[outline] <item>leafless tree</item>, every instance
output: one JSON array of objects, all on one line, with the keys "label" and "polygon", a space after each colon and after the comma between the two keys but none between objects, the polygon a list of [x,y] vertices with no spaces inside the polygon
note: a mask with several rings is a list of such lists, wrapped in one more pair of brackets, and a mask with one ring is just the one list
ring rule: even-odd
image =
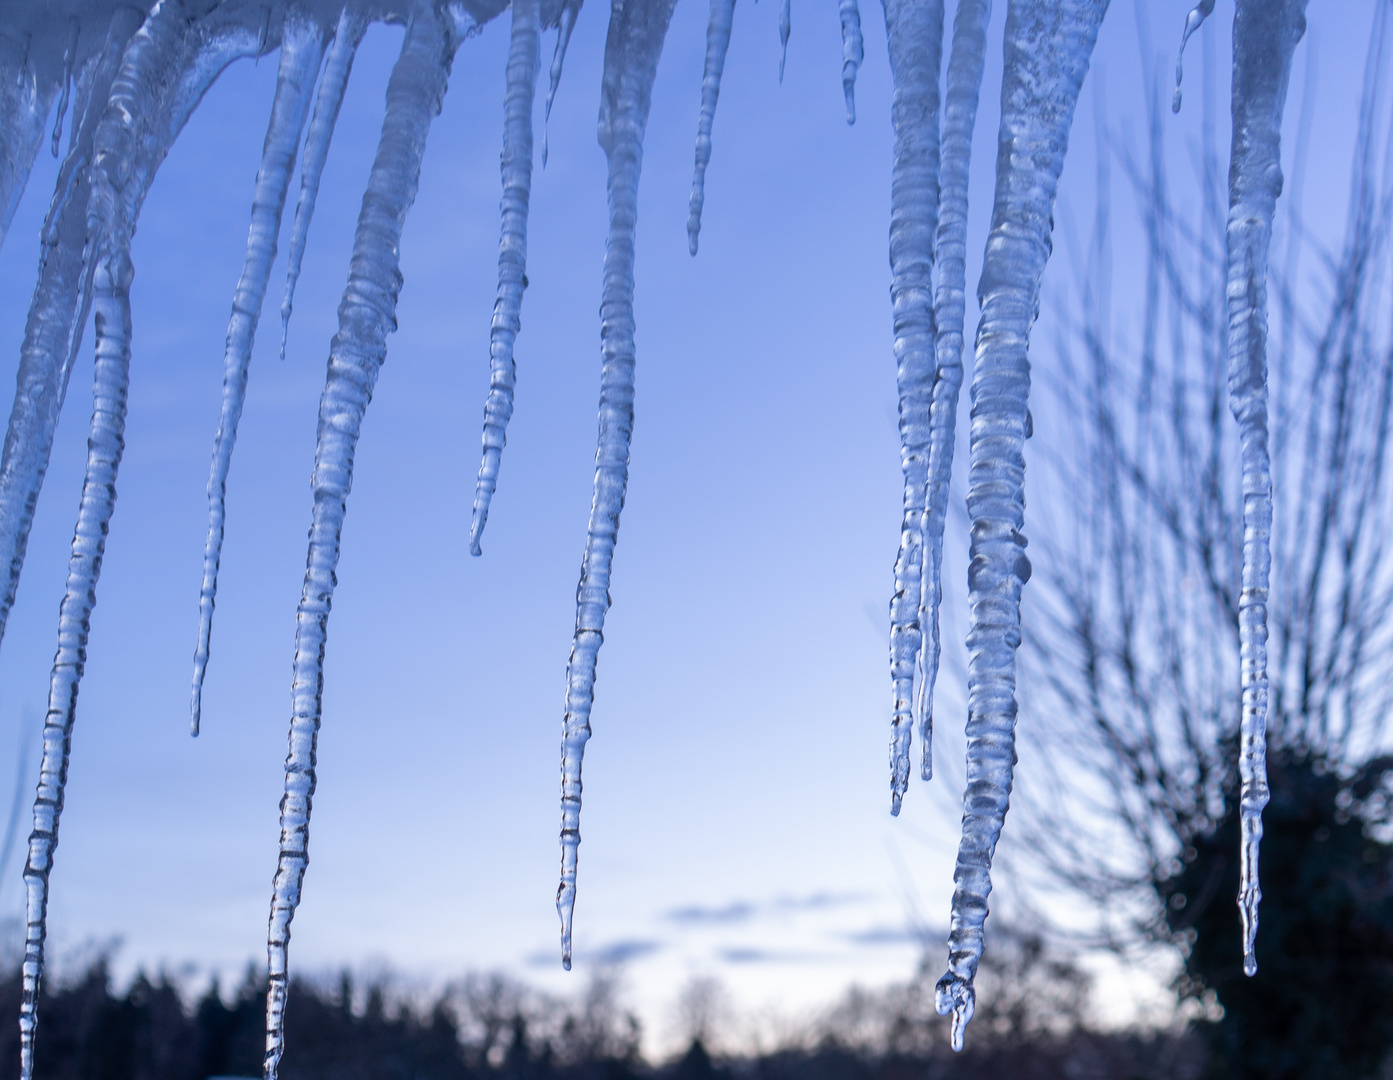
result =
[{"label": "leafless tree", "polygon": [[[1226,390],[1225,230],[1227,197],[1215,123],[1213,62],[1205,80],[1203,130],[1180,177],[1172,176],[1175,142],[1155,71],[1144,151],[1134,152],[1100,122],[1097,216],[1087,250],[1075,257],[1075,284],[1046,319],[1056,334],[1034,344],[1036,378],[1056,400],[1038,411],[1033,463],[1045,490],[1035,496],[1038,583],[1029,611],[1022,712],[1024,807],[1016,816],[1014,850],[1052,879],[1093,899],[1091,932],[1116,945],[1173,940],[1159,884],[1174,876],[1195,839],[1213,832],[1235,783],[1239,726],[1238,607],[1243,520],[1236,432]],[[1385,5],[1379,4],[1370,37],[1343,238],[1326,245],[1302,225],[1303,166],[1311,120],[1311,65],[1303,101],[1292,88],[1298,128],[1269,271],[1270,440],[1275,498],[1269,653],[1269,753],[1350,770],[1381,747],[1393,688],[1393,564],[1389,459],[1393,393],[1392,145],[1386,132]],[[1112,167],[1135,196],[1139,222],[1113,224],[1108,193]],[[1138,226],[1143,241],[1127,252],[1127,277],[1114,274],[1113,238]]]}]

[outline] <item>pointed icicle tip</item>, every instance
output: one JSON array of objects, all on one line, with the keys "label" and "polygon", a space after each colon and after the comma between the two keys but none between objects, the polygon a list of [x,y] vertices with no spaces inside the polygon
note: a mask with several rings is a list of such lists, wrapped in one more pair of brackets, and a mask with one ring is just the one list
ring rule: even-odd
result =
[{"label": "pointed icicle tip", "polygon": [[1216,0],[1201,0],[1198,4],[1188,13],[1177,58],[1176,71],[1176,85],[1172,101],[1172,112],[1178,114],[1182,104],[1183,58],[1185,47],[1190,38],[1213,12]]},{"label": "pointed icicle tip", "polygon": [[864,57],[864,49],[858,0],[841,0],[839,12],[843,42],[843,83],[848,125],[855,125],[855,86],[858,69]]},{"label": "pointed icicle tip", "polygon": [[779,26],[779,32],[781,44],[781,56],[779,70],[779,81],[781,85],[784,77],[788,44],[791,33],[791,0],[783,0],[780,13]]},{"label": "pointed icicle tip", "polygon": [[559,18],[557,40],[549,74],[549,87],[545,103],[544,124],[541,158],[543,168],[547,166],[548,154],[549,117],[562,74],[566,54],[573,29],[583,0],[564,4]]},{"label": "pointed icicle tip", "polygon": [[64,56],[63,84],[60,98],[56,111],[56,117],[51,139],[51,153],[55,159],[59,158],[64,121],[70,103],[80,26],[79,20],[75,17],[69,19],[69,31]]}]

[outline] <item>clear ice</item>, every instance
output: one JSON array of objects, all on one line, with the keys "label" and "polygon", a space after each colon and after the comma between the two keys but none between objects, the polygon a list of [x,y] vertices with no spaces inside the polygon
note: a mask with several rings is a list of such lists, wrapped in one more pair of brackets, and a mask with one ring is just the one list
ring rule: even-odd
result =
[{"label": "clear ice", "polygon": [[280,359],[285,360],[289,325],[293,310],[294,298],[312,219],[332,137],[335,129],[355,56],[368,25],[363,13],[346,7],[341,14],[326,57],[305,139],[301,171],[301,183],[287,256],[287,281],[281,307],[281,332]]},{"label": "clear ice", "polygon": [[1023,484],[1029,384],[1028,334],[1037,313],[1040,282],[1051,248],[1053,209],[1074,110],[1108,0],[1019,0],[1010,4],[1006,18],[1002,104],[995,200],[978,293],[981,313],[973,372],[968,507],[971,528],[969,586],[967,766],[962,835],[955,870],[947,972],[936,985],[936,1006],[941,1015],[953,1014],[952,1046],[961,1050],[965,1027],[975,1008],[973,982],[983,949],[992,859],[1008,807],[1015,761],[1015,653],[1021,639],[1019,597],[1032,569],[1025,553]]},{"label": "clear ice", "polygon": [[324,31],[314,20],[291,13],[283,26],[276,90],[256,183],[244,265],[234,296],[226,340],[222,401],[208,484],[209,519],[200,592],[199,623],[192,682],[190,732],[196,737],[200,732],[202,691],[208,663],[220,559],[225,530],[227,481],[245,398],[254,339],[275,257],[284,206],[314,83],[325,50]]},{"label": "clear ice", "polygon": [[1238,0],[1234,27],[1233,126],[1227,230],[1228,382],[1230,406],[1239,428],[1243,500],[1243,552],[1239,609],[1240,664],[1242,703],[1239,758],[1241,843],[1239,907],[1242,921],[1245,974],[1256,974],[1255,942],[1260,898],[1258,852],[1263,831],[1262,812],[1269,798],[1266,769],[1267,671],[1267,605],[1271,558],[1272,490],[1268,442],[1266,342],[1267,337],[1266,272],[1273,217],[1283,182],[1280,159],[1281,122],[1294,50],[1305,29],[1305,0]]},{"label": "clear ice", "polygon": [[576,20],[582,5],[582,0],[567,0],[562,6],[558,16],[557,37],[554,54],[549,73],[549,87],[545,102],[542,162],[545,168],[548,156],[548,150],[546,129],[563,71],[564,61]]},{"label": "clear ice", "polygon": [[[50,144],[57,154],[65,124],[70,136],[41,234],[39,268],[20,353],[16,393],[0,460],[0,634],[5,630],[69,379],[89,315],[95,315],[94,409],[43,734],[43,757],[25,871],[26,922],[20,1029],[22,1077],[31,1080],[49,891],[87,637],[121,459],[131,345],[131,237],[154,174],[206,90],[230,62],[280,48],[276,95],[253,200],[252,226],[227,336],[225,397],[209,488],[210,515],[193,704],[195,732],[221,540],[227,468],[297,149],[308,120],[282,313],[282,352],[312,215],[355,54],[370,21],[388,18],[407,27],[361,212],[320,405],[309,551],[297,623],[280,845],[269,924],[266,1078],[274,1080],[284,1045],[290,928],[306,873],[326,633],[357,438],[395,324],[401,228],[415,195],[428,130],[441,105],[456,48],[507,5],[501,0],[382,0],[378,3],[158,0],[150,11],[114,0],[50,0],[6,12],[23,23],[0,35],[0,244],[4,240],[53,114]],[[1012,791],[1020,594],[1030,573],[1023,527],[1024,440],[1030,434],[1028,337],[1051,244],[1051,216],[1073,113],[1108,0],[1012,0],[1008,7],[996,192],[981,281],[971,411],[967,781],[946,972],[937,987],[937,1008],[952,1015],[955,1049],[973,1013],[995,848]],[[930,777],[933,691],[938,668],[942,549],[963,364],[968,173],[991,0],[958,0],[940,118],[943,0],[884,0],[894,89],[890,253],[904,492],[891,621],[893,809],[907,789],[912,728],[920,727],[924,778]],[[1265,777],[1266,619],[1272,498],[1266,419],[1266,266],[1273,211],[1281,190],[1280,125],[1294,49],[1304,29],[1305,0],[1238,0],[1234,27],[1233,136],[1228,227],[1229,393],[1239,430],[1245,517],[1241,601],[1241,891],[1245,969],[1253,974]],[[561,767],[561,917],[563,965],[570,967],[584,757],[634,415],[634,253],[638,184],[653,81],[675,0],[612,0],[598,136],[608,161],[609,232],[603,268],[599,429],[592,504],[567,679]],[[490,342],[492,378],[471,546],[477,554],[512,400],[532,162],[532,116],[543,28],[558,28],[545,109],[549,118],[581,0],[518,0],[513,11],[505,115],[499,284]],[[696,253],[715,113],[735,0],[711,0],[689,223],[689,248]],[[839,0],[846,116],[854,121],[854,84],[864,54],[858,0]],[[1180,50],[1215,8],[1202,0],[1188,15]],[[790,34],[790,0],[779,11],[782,82]]]},{"label": "clear ice", "polygon": [[396,303],[403,280],[398,266],[401,231],[417,190],[421,163],[431,122],[440,110],[459,37],[432,4],[420,0],[413,9],[400,55],[389,80],[382,132],[359,215],[348,280],[339,309],[339,328],[331,344],[325,386],[320,403],[315,464],[311,479],[313,511],[303,591],[297,610],[292,683],[292,714],[280,817],[280,849],[274,881],[268,940],[269,987],[264,1080],[275,1080],[284,1045],[284,1015],[289,987],[288,956],[290,930],[308,861],[308,830],[316,779],[316,748],[321,719],[324,653],[342,528],[351,483],[355,450],[365,412],[386,354],[386,336],[396,328]]},{"label": "clear ice", "polygon": [[943,0],[886,0],[884,7],[893,87],[892,119],[895,137],[891,182],[890,264],[892,272],[891,299],[899,404],[900,457],[903,476],[903,514],[899,552],[895,565],[895,590],[890,606],[890,653],[893,696],[891,751],[891,813],[897,815],[908,784],[912,722],[911,714],[916,657],[922,643],[919,616],[923,551],[921,530],[927,482],[930,414],[935,376],[933,290],[934,247],[939,208],[939,88],[943,30]]},{"label": "clear ice", "polygon": [[469,537],[469,551],[476,556],[481,554],[480,542],[497,482],[501,456],[506,442],[506,428],[513,411],[516,374],[514,347],[520,328],[520,312],[526,283],[527,228],[533,156],[532,117],[540,47],[541,19],[538,0],[513,0],[511,39],[506,71],[505,124],[501,168],[503,188],[497,293],[490,334],[490,387],[485,406],[482,459],[477,480]]},{"label": "clear ice", "polygon": [[593,499],[577,596],[576,627],[567,668],[561,768],[561,878],[557,895],[563,966],[570,970],[582,791],[581,773],[584,750],[591,733],[589,719],[593,700],[597,655],[603,639],[604,618],[609,607],[612,560],[626,488],[634,410],[634,259],[638,195],[643,143],[656,71],[675,0],[614,0],[606,42],[598,135],[608,161],[609,231],[604,259],[601,307],[601,390]]},{"label": "clear ice", "polygon": [[941,650],[939,612],[942,594],[942,552],[956,436],[956,418],[963,373],[962,369],[969,164],[986,49],[985,37],[991,11],[991,0],[959,0],[955,17],[942,124],[938,229],[936,244],[937,279],[934,299],[936,376],[933,387],[928,450],[928,486],[921,528],[924,565],[918,618],[921,640],[915,679],[914,722],[921,735],[921,778],[932,779],[933,698]]},{"label": "clear ice", "polygon": [[58,648],[50,678],[49,702],[43,730],[43,752],[24,876],[26,891],[26,924],[20,1023],[22,1080],[31,1080],[39,995],[44,963],[49,882],[58,835],[79,686],[85,665],[88,631],[105,544],[116,496],[115,483],[122,453],[129,372],[131,323],[129,292],[134,273],[129,247],[138,213],[152,176],[191,112],[222,67],[245,51],[243,36],[233,32],[208,37],[184,32],[194,20],[177,0],[164,0],[129,43],[93,137],[85,220],[89,243],[95,328],[94,402],[82,495],[72,545],[66,588],[59,612]]},{"label": "clear ice", "polygon": [[707,44],[695,154],[694,172],[687,229],[690,255],[697,255],[702,212],[705,196],[705,176],[712,152],[712,129],[726,56],[731,39],[735,0],[711,0],[707,34]]},{"label": "clear ice", "polygon": [[854,95],[857,72],[864,57],[863,41],[858,0],[840,0],[839,11],[843,43],[843,85],[848,125],[855,124],[855,99]]}]

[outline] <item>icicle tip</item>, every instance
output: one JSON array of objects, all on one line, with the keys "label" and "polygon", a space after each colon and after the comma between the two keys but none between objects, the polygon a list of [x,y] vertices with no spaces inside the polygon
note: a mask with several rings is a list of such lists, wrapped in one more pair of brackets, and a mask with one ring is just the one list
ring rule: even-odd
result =
[{"label": "icicle tip", "polygon": [[951,1012],[953,1017],[950,1038],[952,1049],[956,1052],[961,1052],[964,1046],[965,1029],[975,1011],[975,991],[971,982],[949,971],[937,983],[935,989],[935,1007],[939,1015],[947,1015]]}]

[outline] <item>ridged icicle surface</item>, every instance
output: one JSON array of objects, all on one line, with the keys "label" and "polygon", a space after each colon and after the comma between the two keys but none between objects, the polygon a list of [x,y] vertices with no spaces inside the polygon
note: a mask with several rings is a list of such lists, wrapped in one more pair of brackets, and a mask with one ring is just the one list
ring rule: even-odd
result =
[{"label": "ridged icicle surface", "polygon": [[1260,897],[1257,855],[1262,834],[1262,812],[1269,799],[1266,765],[1266,726],[1268,705],[1267,608],[1271,559],[1272,487],[1268,442],[1266,345],[1267,333],[1266,284],[1267,261],[1276,201],[1281,192],[1280,137],[1283,111],[1294,49],[1305,29],[1305,0],[1239,0],[1234,24],[1233,127],[1227,231],[1228,385],[1231,408],[1239,427],[1243,501],[1243,549],[1239,619],[1242,706],[1239,755],[1241,844],[1239,897],[1246,975],[1256,974],[1255,944]]},{"label": "ridged icicle surface", "polygon": [[921,738],[921,778],[932,779],[933,698],[941,652],[939,616],[942,596],[942,552],[956,438],[956,418],[963,375],[966,240],[971,146],[984,64],[987,26],[991,10],[990,0],[959,0],[955,16],[942,125],[939,204],[934,305],[936,367],[929,427],[927,494],[920,533],[923,547],[919,617],[921,640],[915,674],[913,717]]},{"label": "ridged icicle surface", "polygon": [[719,95],[726,56],[731,39],[735,0],[711,0],[708,24],[705,63],[701,89],[701,99],[695,151],[695,161],[687,227],[690,255],[697,255],[702,214],[705,198],[705,177],[712,153],[712,128]]},{"label": "ridged icicle surface", "polygon": [[291,719],[280,820],[280,851],[275,875],[268,938],[269,977],[265,1079],[274,1080],[284,1048],[284,1013],[288,991],[288,950],[291,922],[298,904],[308,861],[308,832],[316,775],[316,748],[321,719],[324,653],[344,516],[351,485],[354,456],[363,418],[386,354],[386,337],[396,327],[396,303],[403,280],[398,266],[401,231],[416,193],[427,134],[441,106],[457,39],[429,3],[422,2],[414,12],[389,82],[382,133],[361,206],[346,288],[339,307],[339,327],[331,345],[325,387],[320,401],[315,466],[312,474],[313,512],[302,596],[297,609]]},{"label": "ridged icicle surface", "polygon": [[576,890],[582,759],[589,735],[597,658],[610,599],[609,586],[615,542],[625,496],[634,413],[634,263],[638,193],[644,137],[656,71],[675,0],[615,0],[606,42],[598,136],[608,161],[609,228],[604,261],[601,307],[602,359],[598,441],[593,496],[577,599],[576,627],[567,669],[561,769],[561,879],[557,895],[563,967],[571,968],[571,936]]},{"label": "ridged icicle surface", "polygon": [[921,637],[919,621],[923,551],[921,531],[926,492],[931,402],[935,376],[933,295],[933,260],[939,208],[939,87],[943,30],[943,0],[887,0],[884,4],[890,65],[894,88],[892,115],[895,137],[891,184],[890,264],[892,272],[891,297],[899,408],[900,456],[903,475],[903,513],[900,546],[894,570],[895,590],[890,606],[890,659],[893,695],[893,717],[890,749],[892,813],[897,815],[908,784],[913,681]]},{"label": "ridged icicle surface", "polygon": [[253,344],[275,255],[285,202],[314,83],[324,52],[324,32],[314,21],[291,12],[284,25],[276,89],[256,182],[244,266],[235,292],[226,340],[221,410],[208,483],[209,521],[200,591],[199,622],[191,696],[190,734],[199,735],[201,719],[201,698],[209,657],[219,567],[225,527],[227,482],[246,393]]},{"label": "ridged icicle surface", "polygon": [[991,883],[991,862],[1009,803],[1015,759],[1015,653],[1021,639],[1019,597],[1030,572],[1024,533],[1024,458],[1030,378],[1026,342],[1037,311],[1040,282],[1050,252],[1053,208],[1074,110],[1108,0],[1012,0],[1006,18],[1001,122],[994,207],[978,294],[982,310],[973,376],[968,504],[970,523],[967,762],[962,836],[955,868],[948,971],[936,985],[936,1005],[941,1014],[953,1013],[952,1044],[958,1050],[975,1006],[973,982],[981,956]]},{"label": "ridged icicle surface", "polygon": [[503,191],[497,291],[490,334],[490,387],[485,406],[482,459],[477,479],[469,539],[470,554],[481,555],[480,542],[497,482],[507,425],[513,411],[516,380],[515,342],[521,326],[520,315],[526,282],[527,229],[533,161],[533,136],[532,117],[540,51],[541,20],[538,0],[512,0],[512,30],[506,75],[504,138],[501,165]]},{"label": "ridged icicle surface", "polygon": [[95,307],[94,399],[85,475],[59,618],[58,647],[53,666],[43,736],[43,753],[24,877],[26,888],[26,928],[21,1007],[21,1076],[32,1078],[37,1009],[44,963],[49,885],[63,804],[79,685],[85,665],[88,634],[105,544],[116,496],[115,485],[123,448],[131,343],[130,289],[133,276],[130,243],[139,209],[156,168],[209,84],[245,43],[235,35],[211,35],[206,45],[199,33],[187,31],[191,20],[179,0],[164,0],[129,44],[94,135],[85,218]]}]

